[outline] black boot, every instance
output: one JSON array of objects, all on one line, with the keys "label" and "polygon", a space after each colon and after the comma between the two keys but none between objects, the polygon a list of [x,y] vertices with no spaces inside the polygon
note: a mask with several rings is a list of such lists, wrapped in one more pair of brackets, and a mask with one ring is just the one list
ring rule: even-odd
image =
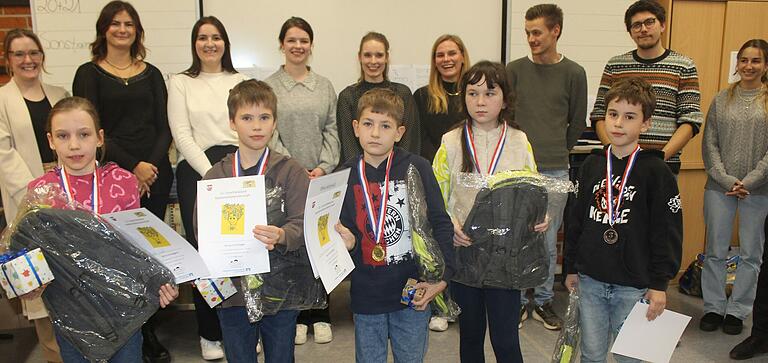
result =
[{"label": "black boot", "polygon": [[169,352],[159,341],[154,332],[154,324],[152,323],[153,317],[146,323],[141,328],[143,338],[142,351],[143,361],[146,363],[168,363],[172,360]]},{"label": "black boot", "polygon": [[768,352],[768,340],[758,337],[750,336],[736,346],[730,351],[730,355],[731,359],[738,360],[742,360],[749,359],[757,355],[763,354]]}]

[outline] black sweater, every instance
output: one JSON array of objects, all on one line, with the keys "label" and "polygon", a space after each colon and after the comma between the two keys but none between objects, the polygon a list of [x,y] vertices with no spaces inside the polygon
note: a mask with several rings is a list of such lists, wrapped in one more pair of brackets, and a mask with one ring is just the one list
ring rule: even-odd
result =
[{"label": "black sweater", "polygon": [[[443,134],[451,129],[458,123],[464,120],[466,116],[462,111],[462,99],[460,94],[451,95],[447,93],[448,109],[446,113],[433,113],[429,111],[430,98],[428,90],[428,85],[420,88],[414,93],[414,97],[419,113],[419,117],[421,125],[421,155],[428,160],[432,161],[441,143]],[[451,93],[457,93],[457,84],[443,81],[441,81],[445,90]]]},{"label": "black sweater", "polygon": [[[664,162],[661,151],[640,151],[627,183],[624,199],[619,210],[620,218],[613,227],[618,233],[618,242],[612,245],[603,242],[603,234],[609,227],[605,198],[606,159],[604,150],[596,150],[586,159],[579,172],[576,201],[571,208],[566,232],[565,255],[565,271],[569,274],[582,273],[602,282],[606,283],[665,291],[669,280],[675,276],[680,267],[682,248],[682,213],[677,183],[669,168]],[[619,159],[612,155],[614,199],[618,194],[618,190],[628,158]]]},{"label": "black sweater", "polygon": [[420,148],[420,128],[419,115],[410,89],[402,84],[386,80],[380,83],[373,83],[362,81],[346,87],[338,96],[336,119],[341,148],[340,164],[345,161],[362,154],[362,149],[353,130],[352,121],[358,118],[357,111],[359,101],[363,94],[369,90],[377,88],[386,88],[392,90],[402,98],[404,105],[404,123],[406,130],[401,140],[397,145],[413,153],[419,154]]},{"label": "black sweater", "polygon": [[[390,174],[390,184],[384,235],[386,242],[386,259],[380,262],[374,261],[371,254],[374,244],[374,239],[365,209],[364,195],[360,184],[358,169],[359,157],[355,157],[347,161],[343,166],[351,168],[346,194],[340,218],[342,224],[351,230],[356,240],[355,248],[350,253],[356,266],[351,275],[351,309],[354,313],[369,314],[379,314],[392,312],[408,307],[400,303],[401,292],[408,278],[420,279],[411,241],[411,232],[408,215],[409,207],[406,188],[406,176],[409,165],[413,164],[420,173],[425,192],[425,198],[428,208],[428,218],[433,230],[433,236],[438,243],[445,259],[446,265],[443,281],[449,282],[455,272],[453,264],[454,259],[452,243],[453,235],[453,225],[446,211],[440,190],[429,163],[421,157],[396,147]],[[377,169],[366,163],[366,175],[370,185],[369,190],[373,196],[373,203],[377,211],[380,204],[380,188],[385,178],[386,159]]]},{"label": "black sweater", "polygon": [[156,67],[148,63],[144,71],[126,80],[114,76],[93,62],[88,62],[78,68],[73,81],[73,95],[89,99],[97,109],[106,138],[105,148],[107,160],[116,162],[119,166],[130,171],[142,160],[158,166],[162,160],[168,158],[168,152],[172,139],[167,116],[167,91],[162,74]]}]

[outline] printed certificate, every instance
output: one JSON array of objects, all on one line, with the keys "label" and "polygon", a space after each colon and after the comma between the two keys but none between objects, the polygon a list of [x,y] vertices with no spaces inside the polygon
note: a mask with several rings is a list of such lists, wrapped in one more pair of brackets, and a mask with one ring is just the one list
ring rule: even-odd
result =
[{"label": "printed certificate", "polygon": [[341,237],[335,230],[335,226],[339,219],[346,191],[350,169],[342,171],[311,180],[308,193],[304,216],[304,226],[305,242],[315,277],[320,277],[327,292],[330,293],[354,268],[354,264],[347,250]]},{"label": "printed certificate", "polygon": [[268,252],[264,244],[254,237],[252,230],[257,225],[267,225],[264,175],[197,181],[197,219],[199,252],[209,269],[211,278],[240,276],[270,271]]},{"label": "printed certificate", "polygon": [[145,208],[141,208],[101,215],[107,222],[120,232],[132,243],[160,262],[173,273],[177,284],[208,276],[209,272],[206,265],[196,250],[182,237],[166,224]]}]

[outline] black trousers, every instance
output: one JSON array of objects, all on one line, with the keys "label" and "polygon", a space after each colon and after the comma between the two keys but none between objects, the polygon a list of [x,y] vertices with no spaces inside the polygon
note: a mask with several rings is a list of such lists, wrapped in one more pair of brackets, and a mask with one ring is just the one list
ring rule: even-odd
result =
[{"label": "black trousers", "polygon": [[[196,202],[197,186],[197,181],[201,180],[202,176],[193,169],[186,160],[178,163],[176,171],[176,185],[182,221],[185,231],[187,241],[196,248],[198,248],[194,226],[193,219],[194,210]],[[222,334],[217,314],[215,309],[211,308],[203,298],[197,289],[193,290],[193,300],[195,307],[199,336],[211,341],[218,341],[222,340]],[[206,156],[213,165],[218,162],[228,154],[233,153],[237,150],[236,146],[227,145],[229,146],[214,146],[205,151]]]},{"label": "black trousers", "polygon": [[[173,171],[169,159],[166,158],[156,165],[158,169],[158,173],[156,181],[150,187],[149,197],[145,194],[140,200],[140,205],[162,220],[164,220],[169,198],[170,191],[172,187],[173,179]],[[157,323],[156,313],[144,324],[141,331],[153,334]]]},{"label": "black trousers", "polygon": [[[753,325],[751,335],[768,339],[768,262],[768,249],[764,248],[763,258],[757,283],[756,296],[753,307]],[[768,218],[765,225],[766,235],[768,237]]]},{"label": "black trousers", "polygon": [[164,220],[169,198],[169,196],[173,181],[173,171],[169,160],[166,158],[159,163],[156,167],[158,168],[158,176],[156,181],[151,185],[149,198],[146,194],[140,199],[140,205],[145,208],[146,208],[156,216],[162,220]]},{"label": "black trousers", "polygon": [[305,310],[301,311],[297,319],[297,324],[303,324],[311,327],[314,323],[321,322],[330,323],[330,297],[328,297],[328,306],[324,309],[319,309]]}]

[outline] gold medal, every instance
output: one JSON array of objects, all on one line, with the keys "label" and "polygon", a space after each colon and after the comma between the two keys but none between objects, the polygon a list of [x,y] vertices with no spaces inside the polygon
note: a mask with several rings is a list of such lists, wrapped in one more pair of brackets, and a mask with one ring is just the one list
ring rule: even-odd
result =
[{"label": "gold medal", "polygon": [[380,245],[376,245],[373,249],[371,254],[374,261],[379,262],[383,261],[385,257],[385,252],[382,246]]}]

